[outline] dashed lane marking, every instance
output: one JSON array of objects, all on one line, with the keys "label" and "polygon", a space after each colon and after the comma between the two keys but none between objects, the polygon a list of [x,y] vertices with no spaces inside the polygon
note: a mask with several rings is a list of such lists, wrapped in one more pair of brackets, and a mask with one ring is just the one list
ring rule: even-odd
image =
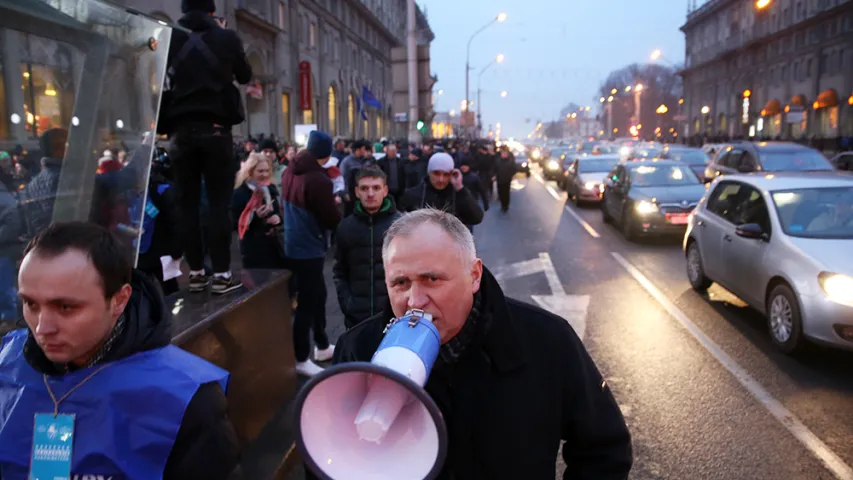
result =
[{"label": "dashed lane marking", "polygon": [[590,235],[594,238],[600,238],[600,234],[587,222],[576,212],[572,208],[567,205],[565,209],[587,232]]},{"label": "dashed lane marking", "polygon": [[611,252],[612,256],[684,329],[724,367],[733,375],[738,382],[810,452],[839,480],[853,480],[853,469],[848,465],[775,398],[754,378],[742,367],[724,352],[722,348],[714,342],[699,329],[696,324],[679,309],[641,272],[617,252]]}]

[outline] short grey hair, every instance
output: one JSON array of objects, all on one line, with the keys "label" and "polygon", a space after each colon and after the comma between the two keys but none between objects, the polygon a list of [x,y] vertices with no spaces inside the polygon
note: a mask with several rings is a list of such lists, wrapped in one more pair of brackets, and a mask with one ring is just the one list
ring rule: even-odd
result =
[{"label": "short grey hair", "polygon": [[382,250],[383,261],[387,260],[387,254],[392,240],[399,236],[409,236],[420,226],[430,223],[438,226],[450,236],[457,248],[460,259],[472,263],[476,260],[476,249],[473,236],[467,227],[453,214],[433,208],[424,208],[404,215],[393,223],[386,232],[383,243]]}]

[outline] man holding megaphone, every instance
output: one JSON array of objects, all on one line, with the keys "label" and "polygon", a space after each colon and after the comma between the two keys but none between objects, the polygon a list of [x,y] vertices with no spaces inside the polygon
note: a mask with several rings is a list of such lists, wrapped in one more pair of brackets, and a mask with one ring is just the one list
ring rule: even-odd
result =
[{"label": "man holding megaphone", "polygon": [[525,303],[506,298],[499,285],[477,257],[472,234],[454,215],[433,209],[422,209],[401,217],[387,230],[382,251],[389,301],[383,313],[362,322],[338,339],[333,366],[307,384],[297,399],[297,445],[309,469],[322,478],[345,478],[553,479],[557,455],[562,440],[567,479],[627,479],[632,463],[631,439],[621,411],[581,341],[564,319]]}]

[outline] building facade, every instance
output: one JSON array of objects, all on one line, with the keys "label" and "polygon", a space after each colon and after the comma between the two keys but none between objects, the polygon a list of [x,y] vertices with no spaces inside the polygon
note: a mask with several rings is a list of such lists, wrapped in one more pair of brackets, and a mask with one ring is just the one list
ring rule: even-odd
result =
[{"label": "building facade", "polygon": [[760,10],[754,0],[709,0],[689,11],[685,25],[681,27],[686,39],[685,66],[683,71],[687,135],[735,136],[792,139],[829,139],[853,135],[853,0],[774,0]]}]

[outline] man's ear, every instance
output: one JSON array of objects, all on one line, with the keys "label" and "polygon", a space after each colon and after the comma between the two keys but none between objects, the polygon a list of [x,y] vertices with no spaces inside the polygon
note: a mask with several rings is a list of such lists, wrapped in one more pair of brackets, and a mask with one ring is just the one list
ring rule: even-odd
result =
[{"label": "man's ear", "polygon": [[483,271],[483,265],[482,260],[478,258],[473,263],[471,267],[472,287],[472,292],[477,293],[480,289]]},{"label": "man's ear", "polygon": [[110,307],[112,316],[117,319],[124,311],[132,293],[132,288],[130,284],[124,284],[121,288],[112,298]]}]

